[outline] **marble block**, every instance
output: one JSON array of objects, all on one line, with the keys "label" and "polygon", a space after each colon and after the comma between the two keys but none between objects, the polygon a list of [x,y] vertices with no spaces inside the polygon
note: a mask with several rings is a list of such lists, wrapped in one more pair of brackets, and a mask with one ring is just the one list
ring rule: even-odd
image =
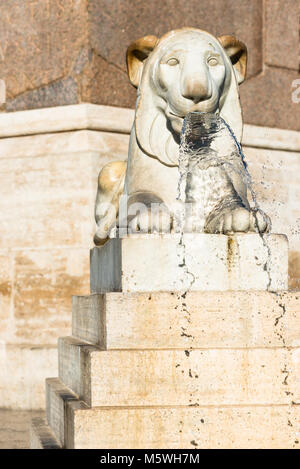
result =
[{"label": "marble block", "polygon": [[96,247],[91,250],[90,265],[90,284],[92,293],[101,293],[111,291],[134,292],[151,291],[179,291],[183,292],[191,290],[197,291],[258,290],[278,291],[287,289],[288,281],[288,241],[285,235],[273,234],[267,235],[247,234],[234,235],[184,234],[181,238],[180,234],[145,234],[133,235],[123,238],[115,238],[110,240],[102,247]]}]

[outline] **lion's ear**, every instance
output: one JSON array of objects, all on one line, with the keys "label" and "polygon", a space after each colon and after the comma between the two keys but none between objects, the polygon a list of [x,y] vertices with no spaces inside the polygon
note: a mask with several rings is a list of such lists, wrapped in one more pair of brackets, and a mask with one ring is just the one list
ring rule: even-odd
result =
[{"label": "lion's ear", "polygon": [[244,81],[246,76],[247,60],[247,49],[245,44],[234,37],[230,35],[225,35],[217,38],[225,50],[231,61],[234,68],[236,77],[239,84]]},{"label": "lion's ear", "polygon": [[128,73],[130,81],[133,86],[138,87],[140,79],[144,61],[156,46],[158,39],[156,36],[149,35],[139,39],[131,44],[128,48],[126,56],[127,68]]}]

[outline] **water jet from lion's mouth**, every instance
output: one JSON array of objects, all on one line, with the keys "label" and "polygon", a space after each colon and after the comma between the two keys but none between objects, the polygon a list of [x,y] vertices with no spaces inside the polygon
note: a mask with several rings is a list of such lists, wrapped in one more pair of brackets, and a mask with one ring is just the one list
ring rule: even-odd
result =
[{"label": "water jet from lion's mouth", "polygon": [[[229,124],[218,114],[199,111],[192,111],[185,116],[180,136],[179,157],[179,178],[177,199],[183,202],[183,208],[192,203],[197,210],[195,217],[197,221],[197,231],[205,232],[205,221],[213,207],[213,202],[217,197],[215,183],[218,178],[227,179],[232,181],[236,173],[250,191],[254,205],[253,210],[260,211],[254,190],[251,177],[248,171],[243,152]],[[226,204],[226,210],[234,209],[238,203],[243,206],[243,202],[236,193],[232,185],[232,190]],[[181,214],[181,226],[185,226],[185,214]]]},{"label": "water jet from lion's mouth", "polygon": [[[237,193],[233,184],[234,173],[242,180],[251,194],[254,206],[251,210],[255,215],[257,230],[267,251],[267,259],[265,267],[269,277],[268,289],[271,283],[271,279],[269,271],[271,251],[267,240],[258,228],[257,216],[258,212],[262,215],[266,223],[270,226],[270,220],[259,208],[243,152],[229,124],[219,114],[194,111],[185,116],[180,136],[179,157],[179,175],[177,199],[180,203],[180,209],[177,218],[178,227],[181,235],[178,247],[180,256],[185,260],[185,248],[183,236],[185,232],[212,232],[207,229],[212,219],[222,216],[223,212],[232,211],[239,207],[250,209],[248,202],[244,200],[242,195]],[[191,285],[194,277],[188,270],[184,262],[185,273],[191,275]]]}]

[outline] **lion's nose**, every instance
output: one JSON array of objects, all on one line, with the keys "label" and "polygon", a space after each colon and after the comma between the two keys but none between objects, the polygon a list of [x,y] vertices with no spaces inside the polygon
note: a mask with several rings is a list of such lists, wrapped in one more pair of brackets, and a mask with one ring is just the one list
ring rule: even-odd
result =
[{"label": "lion's nose", "polygon": [[187,99],[192,100],[195,104],[202,101],[209,99],[212,95],[211,88],[210,84],[208,80],[208,77],[200,73],[195,75],[188,75],[184,76],[181,85],[181,92],[183,97]]}]

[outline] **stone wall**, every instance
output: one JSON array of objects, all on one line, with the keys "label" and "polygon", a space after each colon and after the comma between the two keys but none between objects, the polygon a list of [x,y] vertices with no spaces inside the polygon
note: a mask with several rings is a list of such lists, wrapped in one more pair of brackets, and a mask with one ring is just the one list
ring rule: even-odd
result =
[{"label": "stone wall", "polygon": [[300,130],[300,104],[292,101],[293,81],[299,78],[299,43],[298,30],[299,0],[188,0],[171,0],[147,2],[143,0],[115,0],[111,2],[99,0],[7,0],[0,5],[2,24],[0,38],[0,79],[4,80],[7,92],[6,111],[12,111],[85,102],[133,108],[135,103],[135,90],[129,85],[125,64],[126,47],[134,40],[147,34],[160,36],[169,30],[186,26],[198,27],[216,35],[233,34],[246,43],[249,54],[248,79],[240,88],[245,122],[256,125]]},{"label": "stone wall", "polygon": [[[88,130],[93,127],[93,112],[86,116],[78,106],[68,108],[69,114],[64,107],[40,111],[27,111],[0,115],[0,318],[1,322],[0,339],[0,407],[19,408],[43,408],[45,403],[45,377],[57,375],[57,337],[70,334],[72,294],[89,294],[89,249],[93,245],[94,219],[93,213],[97,186],[97,176],[102,166],[109,161],[127,157],[128,134]],[[103,125],[99,124],[102,129],[110,123],[109,113],[105,112]],[[122,114],[126,125],[128,111],[124,109]],[[103,115],[103,109],[99,105],[98,114]],[[15,136],[8,137],[12,132]]]}]

